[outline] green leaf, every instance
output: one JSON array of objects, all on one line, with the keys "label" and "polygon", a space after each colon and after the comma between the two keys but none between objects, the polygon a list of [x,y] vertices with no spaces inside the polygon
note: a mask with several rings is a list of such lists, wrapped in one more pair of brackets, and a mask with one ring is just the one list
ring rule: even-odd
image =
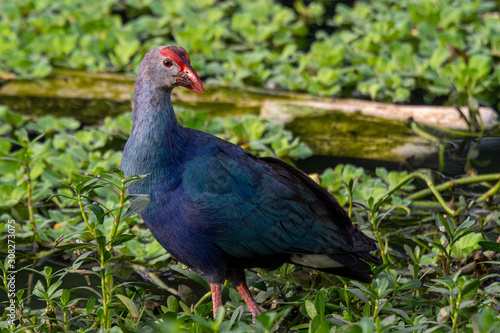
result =
[{"label": "green leaf", "polygon": [[464,296],[471,292],[474,292],[475,295],[481,281],[479,278],[476,278],[471,281],[467,282],[462,289],[462,296]]},{"label": "green leaf", "polygon": [[185,313],[186,314],[190,316],[192,315],[192,313],[190,309],[186,304],[181,301],[179,301],[179,304],[181,308],[182,308]]},{"label": "green leaf", "polygon": [[95,297],[93,296],[91,296],[91,297],[88,301],[86,305],[86,315],[88,316],[93,312],[96,301]]},{"label": "green leaf", "polygon": [[315,301],[315,307],[318,313],[321,322],[322,320],[323,322],[325,312],[325,308],[326,304],[325,298],[323,290],[321,290],[316,294]]},{"label": "green leaf", "polygon": [[467,219],[456,229],[455,234],[455,235],[459,235],[462,231],[463,232],[468,229],[476,223],[477,222],[469,217],[467,217]]},{"label": "green leaf", "polygon": [[431,292],[435,292],[444,295],[455,297],[456,295],[449,290],[441,287],[432,287],[428,289]]},{"label": "green leaf", "polygon": [[170,295],[167,299],[167,303],[168,311],[177,314],[179,310],[179,303],[176,297],[172,295]]},{"label": "green leaf", "polygon": [[47,292],[44,291],[40,289],[35,287],[33,290],[33,295],[37,296],[39,299],[44,300],[49,300],[49,296],[48,296]]},{"label": "green leaf", "polygon": [[107,245],[111,245],[113,247],[124,243],[136,237],[136,235],[130,234],[123,234],[117,237],[116,237],[110,241],[109,241]]},{"label": "green leaf", "polygon": [[491,306],[486,306],[482,308],[482,311],[480,311],[472,317],[472,322],[474,327],[477,327],[477,332],[488,333],[494,333],[500,331],[500,322],[498,319],[498,311]]},{"label": "green leaf", "polygon": [[[386,312],[391,312],[396,314],[405,319],[410,320],[410,318],[407,313],[403,310],[397,308],[393,308],[385,307],[384,310]],[[407,331],[410,332],[414,332],[414,330],[410,330],[412,331]],[[398,330],[398,332],[401,332],[401,330]]]},{"label": "green leaf", "polygon": [[468,65],[468,66],[471,70],[471,72],[474,76],[474,79],[479,80],[483,78],[485,76],[490,74],[492,69],[492,62],[493,64],[492,57],[491,57],[487,55],[472,55],[469,60]]},{"label": "green leaf", "polygon": [[117,198],[120,198],[120,195],[116,189],[111,186],[98,185],[95,187],[93,188],[99,188],[97,187],[102,188],[100,187],[105,188],[113,193],[114,193]]},{"label": "green leaf", "polygon": [[0,157],[0,160],[14,161],[20,163],[24,164],[24,161],[21,160],[16,158],[4,156],[5,157]]},{"label": "green leaf", "polygon": [[421,281],[417,279],[413,279],[403,284],[399,289],[400,290],[410,290],[420,288],[422,285]]},{"label": "green leaf", "polygon": [[105,251],[106,245],[106,240],[105,236],[99,236],[97,237],[96,238],[96,242],[98,247],[100,251]]},{"label": "green leaf", "polygon": [[373,210],[377,208],[374,207],[374,198],[372,197],[371,196],[368,200],[368,205],[371,211],[375,211]]},{"label": "green leaf", "polygon": [[308,329],[310,325],[309,323],[304,323],[302,324],[301,324],[291,327],[291,331],[297,331],[305,329]]},{"label": "green leaf", "polygon": [[[73,293],[81,290],[90,291],[96,295],[97,297],[101,297],[101,296],[100,292],[99,292],[93,288],[85,286],[79,286],[81,287],[77,287],[70,289],[71,293]],[[94,302],[95,304],[95,299]],[[88,303],[87,304],[88,306]]]},{"label": "green leaf", "polygon": [[96,223],[100,224],[102,223],[106,214],[102,207],[98,204],[89,204],[84,207],[90,209],[94,214],[95,215],[98,222]]},{"label": "green leaf", "polygon": [[136,259],[136,256],[126,255],[121,255],[113,257],[112,257],[106,260],[106,263],[114,262],[127,261],[132,261]]},{"label": "green leaf", "polygon": [[[62,281],[58,281],[54,283],[48,288],[47,293],[51,299],[54,293],[57,289],[62,283]],[[62,289],[61,292],[62,294]]]},{"label": "green leaf", "polygon": [[391,315],[385,318],[381,321],[381,326],[384,327],[393,326],[396,321],[397,320],[395,315]]},{"label": "green leaf", "polygon": [[47,279],[48,278],[52,275],[52,267],[48,266],[45,266],[44,269],[44,275]]},{"label": "green leaf", "polygon": [[61,302],[63,306],[66,306],[67,302],[68,303],[70,296],[70,291],[66,289],[64,289],[61,295]]},{"label": "green leaf", "polygon": [[75,261],[72,266],[72,270],[78,270],[84,261],[90,254],[95,253],[91,251],[87,251],[80,255]]},{"label": "green leaf", "polygon": [[487,250],[493,251],[496,252],[500,252],[500,243],[489,241],[480,241],[479,240],[478,245]]},{"label": "green leaf", "polygon": [[375,172],[377,176],[383,180],[390,185],[389,179],[388,172],[385,168],[379,168],[381,167],[377,168],[376,168]]},{"label": "green leaf", "polygon": [[348,288],[348,291],[353,294],[365,303],[369,301],[367,297],[365,295],[360,289],[354,288]]},{"label": "green leaf", "polygon": [[453,221],[449,221],[449,217],[445,217],[441,215],[435,214],[434,215],[436,224],[442,233],[446,232],[451,238],[454,234],[454,228]]},{"label": "green leaf", "polygon": [[430,243],[429,244],[433,247],[439,249],[442,253],[443,254],[447,253],[447,251],[445,247],[442,244],[440,240],[437,236],[434,236],[433,238],[434,242]]},{"label": "green leaf", "polygon": [[214,318],[215,322],[214,326],[216,327],[223,321],[225,314],[225,307],[223,306],[219,308],[216,315],[216,318]]},{"label": "green leaf", "polygon": [[131,299],[124,295],[121,295],[117,294],[116,296],[120,299],[127,308],[131,316],[134,320],[137,320],[139,316],[139,312],[137,307],[136,305]]},{"label": "green leaf", "polygon": [[79,249],[95,249],[98,247],[94,244],[90,243],[68,243],[70,244],[57,245],[55,246],[59,249],[68,252],[66,253],[72,252]]},{"label": "green leaf", "polygon": [[383,264],[374,268],[373,269],[373,276],[376,277],[387,268],[388,264],[386,263],[387,264]]},{"label": "green leaf", "polygon": [[81,188],[81,192],[87,192],[91,190],[92,189],[92,185],[98,181],[98,178],[93,178],[84,183],[83,184]]},{"label": "green leaf", "polygon": [[307,313],[310,318],[313,319],[317,316],[317,311],[313,302],[309,300],[306,300],[304,305]]},{"label": "green leaf", "polygon": [[120,221],[125,219],[142,211],[147,208],[147,207],[149,203],[149,198],[145,196],[137,196],[131,203],[129,208],[125,214],[124,214],[120,217]]},{"label": "green leaf", "polygon": [[197,315],[191,315],[191,319],[195,322],[201,327],[203,332],[214,332],[214,330],[212,327],[211,322],[206,319]]},{"label": "green leaf", "polygon": [[130,176],[125,179],[126,188],[127,188],[136,183],[143,180],[145,178],[151,174],[145,174],[143,175],[134,175]]},{"label": "green leaf", "polygon": [[463,232],[458,241],[454,243],[452,250],[453,255],[459,258],[464,258],[466,257],[475,250],[480,248],[479,242],[483,240],[482,234],[478,232],[476,233],[471,230]]},{"label": "green leaf", "polygon": [[192,271],[188,269],[183,269],[178,265],[174,265],[170,267],[170,268],[175,271],[182,274],[204,286],[206,290],[210,290],[210,287],[208,283],[204,277],[199,274]]}]

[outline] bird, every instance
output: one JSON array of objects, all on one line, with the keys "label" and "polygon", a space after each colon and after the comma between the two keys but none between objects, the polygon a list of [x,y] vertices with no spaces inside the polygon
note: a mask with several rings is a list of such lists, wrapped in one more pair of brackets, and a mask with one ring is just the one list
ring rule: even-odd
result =
[{"label": "bird", "polygon": [[184,87],[198,94],[204,94],[202,82],[192,66],[186,50],[179,46],[166,45],[154,48],[146,54],[140,64],[135,86],[132,130],[124,148],[121,166],[125,176],[149,174],[144,179],[127,188],[128,194],[141,194],[149,196],[149,205],[139,215],[159,243],[177,260],[205,277],[210,286],[214,318],[222,302],[221,285],[227,281],[236,287],[248,307],[254,321],[262,311],[254,299],[246,283],[245,270],[253,268],[275,269],[285,262],[311,268],[367,283],[371,282],[371,263],[379,263],[378,258],[371,253],[377,249],[376,242],[355,227],[344,209],[333,196],[300,170],[274,157],[257,157],[237,145],[201,131],[184,127],[178,123],[171,101],[172,90],[176,87]]}]

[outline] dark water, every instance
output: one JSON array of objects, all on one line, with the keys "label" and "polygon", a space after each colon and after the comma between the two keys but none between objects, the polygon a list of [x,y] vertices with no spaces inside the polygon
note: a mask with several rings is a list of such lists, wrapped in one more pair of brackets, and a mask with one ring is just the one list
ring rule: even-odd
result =
[{"label": "dark water", "polygon": [[[420,168],[424,168],[434,170],[440,170],[439,157],[439,153],[435,152],[428,154],[411,156],[402,162],[396,162],[381,160],[350,157],[345,157],[321,155],[317,155],[301,160],[295,162],[297,167],[307,173],[322,173],[326,168],[341,164],[351,164],[373,172],[376,168],[383,167],[390,171],[413,171]],[[475,169],[479,174],[496,173],[500,173],[500,138],[494,137],[486,137],[477,142],[478,155],[473,159],[469,159],[471,167]],[[451,177],[463,175],[467,172],[466,168],[469,149],[465,147],[459,150],[462,140],[454,140],[448,142],[450,147],[445,152],[445,164],[442,173]]]}]

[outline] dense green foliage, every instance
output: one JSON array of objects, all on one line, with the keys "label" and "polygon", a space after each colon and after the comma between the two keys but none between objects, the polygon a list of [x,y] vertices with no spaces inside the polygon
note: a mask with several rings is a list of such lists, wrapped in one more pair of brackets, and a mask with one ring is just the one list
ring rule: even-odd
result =
[{"label": "dense green foliage", "polygon": [[[428,170],[393,173],[379,167],[374,174],[347,164],[328,169],[313,178],[337,197],[361,229],[378,240],[383,265],[374,268],[374,282],[362,284],[287,264],[274,271],[249,270],[248,281],[258,303],[266,309],[254,324],[235,288],[223,287],[224,311],[213,321],[209,289],[203,277],[180,266],[153,238],[136,213],[143,209],[149,199],[138,195],[133,202],[123,191],[139,178],[124,179],[120,171],[121,151],[132,126],[131,113],[105,119],[102,124],[84,127],[75,118],[31,117],[15,114],[0,105],[0,240],[1,258],[6,253],[10,235],[15,233],[18,274],[31,274],[33,285],[16,284],[16,295],[2,304],[16,303],[18,327],[7,328],[8,309],[0,315],[0,332],[75,332],[97,332],[109,327],[111,332],[269,332],[274,331],[323,332],[500,332],[500,303],[499,246],[495,235],[500,225],[500,174],[476,175],[472,169],[468,175],[451,180]],[[54,67],[114,72],[136,72],[144,53],[156,45],[177,44],[187,48],[196,71],[208,81],[235,86],[249,85],[345,97],[360,96],[377,100],[467,104],[476,113],[478,103],[500,108],[500,19],[497,0],[359,0],[351,7],[324,0],[295,2],[290,8],[278,1],[212,0],[175,1],[167,0],[13,0],[0,2],[0,74],[13,73],[20,79],[40,79],[50,74]],[[261,156],[276,156],[288,162],[311,155],[311,150],[280,123],[259,120],[256,116],[210,118],[206,112],[177,109],[181,124],[215,134]],[[160,273],[179,281],[187,277],[206,288],[208,293],[189,299],[190,288],[174,289]],[[9,293],[8,257],[0,266],[0,294]],[[71,258],[69,267],[57,271],[42,263],[49,255],[60,260]],[[91,284],[66,287],[62,285],[76,275],[90,276]],[[484,128],[472,118],[470,128],[476,137],[484,137]],[[146,276],[148,283],[130,283],[134,271]],[[152,284],[173,294],[164,300]],[[44,303],[44,307],[28,303],[29,294]],[[92,293],[91,299],[77,296],[82,289]],[[445,137],[433,140],[444,148]],[[471,156],[477,151],[474,145],[469,150]]]},{"label": "dense green foliage", "polygon": [[[49,116],[33,120],[1,108],[0,166],[3,174],[0,186],[2,249],[6,248],[8,230],[15,228],[17,250],[30,249],[34,243],[55,248],[55,254],[72,253],[77,259],[60,271],[34,266],[23,269],[36,276],[32,295],[46,304],[45,309],[34,308],[28,304],[25,286],[17,286],[15,301],[21,323],[14,331],[31,328],[38,332],[49,332],[49,325],[63,331],[95,331],[102,327],[112,327],[111,332],[163,331],[176,332],[270,332],[278,329],[305,332],[459,332],[494,332],[500,328],[499,306],[498,255],[488,249],[500,252],[500,246],[492,240],[492,229],[500,225],[499,197],[500,175],[472,175],[447,182],[429,171],[393,172],[378,168],[375,176],[347,164],[328,169],[319,177],[322,185],[337,197],[360,227],[377,239],[384,264],[374,269],[374,282],[367,285],[288,265],[273,271],[255,270],[248,272],[248,280],[258,302],[267,309],[253,325],[236,289],[223,287],[225,310],[216,320],[211,319],[212,312],[207,283],[202,277],[177,265],[153,238],[136,214],[147,204],[147,197],[138,197],[130,204],[131,197],[124,196],[125,188],[139,179],[122,179],[122,172],[104,173],[119,165],[122,145],[131,128],[130,114],[106,120],[104,124],[81,129],[79,122],[71,118],[59,119]],[[185,125],[215,133],[261,155],[305,157],[310,151],[279,126],[247,115],[241,119],[209,119],[206,114],[182,110],[179,119]],[[185,289],[174,289],[160,279],[157,272],[168,272],[177,278],[187,276],[207,288],[207,294],[189,305]],[[151,284],[127,282],[133,270],[147,272],[149,280],[175,294],[162,300]],[[89,275],[98,279],[98,285],[63,288],[60,283],[71,279],[72,274]],[[18,253],[17,266],[21,267],[47,255],[42,251],[26,257]],[[0,267],[3,272],[2,294],[9,289],[6,260]],[[82,299],[75,295],[84,288],[92,293],[92,298]],[[2,316],[0,330],[7,332],[7,310]],[[491,260],[493,264],[480,264],[473,260],[480,254],[484,256],[478,262]]]},{"label": "dense green foliage", "polygon": [[357,1],[352,8],[340,4],[334,7],[327,1],[295,2],[293,9],[269,0],[209,0],[179,1],[159,0],[89,1],[13,0],[0,3],[0,72],[14,72],[21,78],[39,78],[49,75],[54,65],[93,71],[136,71],[145,52],[157,45],[178,44],[187,49],[199,74],[219,83],[231,85],[251,85],[307,92],[320,95],[348,97],[355,96],[398,102],[413,100],[434,103],[447,101],[464,105],[467,97],[474,96],[483,104],[498,107],[500,88],[500,20],[497,1],[491,0]]}]

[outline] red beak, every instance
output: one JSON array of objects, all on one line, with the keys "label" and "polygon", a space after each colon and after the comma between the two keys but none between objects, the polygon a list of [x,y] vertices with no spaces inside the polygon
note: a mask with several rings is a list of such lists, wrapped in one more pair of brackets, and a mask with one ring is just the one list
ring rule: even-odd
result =
[{"label": "red beak", "polygon": [[197,74],[192,67],[188,64],[184,64],[183,69],[182,67],[177,76],[177,83],[182,86],[192,91],[200,94],[204,94],[204,89],[201,81]]}]

